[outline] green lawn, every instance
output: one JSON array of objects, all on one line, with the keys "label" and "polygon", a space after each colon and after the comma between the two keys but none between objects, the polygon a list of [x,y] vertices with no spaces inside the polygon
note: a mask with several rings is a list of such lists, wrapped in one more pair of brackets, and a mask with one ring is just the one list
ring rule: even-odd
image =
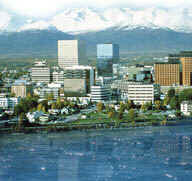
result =
[{"label": "green lawn", "polygon": [[92,113],[88,114],[87,119],[80,119],[77,121],[72,123],[75,124],[87,124],[91,123],[89,124],[95,123],[99,123],[110,122],[111,120],[109,119],[107,114],[101,113],[99,113],[95,112],[97,113]]}]

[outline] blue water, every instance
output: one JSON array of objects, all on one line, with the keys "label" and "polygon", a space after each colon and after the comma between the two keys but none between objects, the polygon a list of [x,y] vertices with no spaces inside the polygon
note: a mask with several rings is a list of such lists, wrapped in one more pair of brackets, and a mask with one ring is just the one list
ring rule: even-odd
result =
[{"label": "blue water", "polygon": [[89,131],[85,132],[71,132],[61,133],[41,134],[19,135],[12,135],[0,136],[0,181],[88,181],[172,181],[188,181],[192,180],[192,126],[179,126],[177,127],[151,127],[122,130]]}]

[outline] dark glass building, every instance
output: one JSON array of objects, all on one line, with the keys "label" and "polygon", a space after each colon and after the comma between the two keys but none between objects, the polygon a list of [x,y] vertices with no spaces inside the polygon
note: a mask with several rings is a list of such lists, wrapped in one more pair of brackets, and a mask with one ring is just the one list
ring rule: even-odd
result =
[{"label": "dark glass building", "polygon": [[106,43],[104,44],[98,44],[97,47],[97,71],[99,76],[111,76],[113,71],[112,68],[113,64],[115,64],[119,62],[119,46],[118,44]]}]

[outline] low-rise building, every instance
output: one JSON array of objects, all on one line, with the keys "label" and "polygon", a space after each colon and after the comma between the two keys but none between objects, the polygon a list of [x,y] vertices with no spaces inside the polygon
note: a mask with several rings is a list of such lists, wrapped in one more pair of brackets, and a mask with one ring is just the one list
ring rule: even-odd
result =
[{"label": "low-rise building", "polygon": [[94,102],[100,102],[110,100],[111,96],[111,89],[107,86],[101,86],[97,85],[99,86],[91,86],[91,100]]},{"label": "low-rise building", "polygon": [[25,98],[29,92],[31,95],[32,91],[32,86],[33,85],[22,82],[15,82],[11,87],[11,93],[15,94],[15,97],[18,97]]},{"label": "low-rise building", "polygon": [[64,82],[64,71],[62,70],[56,70],[52,72],[52,78],[54,83],[59,83],[63,84]]},{"label": "low-rise building", "polygon": [[60,95],[59,88],[50,88],[47,87],[40,89],[40,98],[45,98],[50,95],[52,95],[54,99],[57,99],[59,96]]},{"label": "low-rise building", "polygon": [[112,86],[115,87],[118,91],[120,94],[121,98],[124,102],[125,100],[129,100],[133,101],[136,104],[142,104],[148,102],[152,102],[153,104],[155,100],[160,97],[160,87],[158,84],[154,84],[141,82],[137,82],[122,80],[118,81],[117,81],[115,85]]},{"label": "low-rise building", "polygon": [[129,80],[136,81],[136,80],[138,81],[147,80],[152,81],[152,75],[153,67],[147,66],[142,65],[132,66],[117,64],[113,64],[113,76],[119,78],[125,78]]},{"label": "low-rise building", "polygon": [[191,114],[192,110],[192,101],[183,101],[180,106],[182,106],[180,108],[182,113],[187,116],[189,116]]},{"label": "low-rise building", "polygon": [[16,104],[17,106],[18,102],[19,104],[20,98],[10,97],[12,98],[4,97],[5,98],[1,97],[0,100],[0,108],[5,109],[12,109],[13,110]]},{"label": "low-rise building", "polygon": [[45,112],[40,111],[36,111],[34,112],[28,112],[26,115],[26,116],[28,119],[30,123],[34,123],[39,120],[39,117],[45,114],[43,113]]}]

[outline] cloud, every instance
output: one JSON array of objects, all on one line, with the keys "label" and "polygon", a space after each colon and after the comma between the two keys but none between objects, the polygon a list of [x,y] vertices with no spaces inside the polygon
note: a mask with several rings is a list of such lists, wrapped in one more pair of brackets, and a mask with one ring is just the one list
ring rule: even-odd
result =
[{"label": "cloud", "polygon": [[8,13],[0,11],[0,31],[6,30],[10,22],[11,18],[11,17]]},{"label": "cloud", "polygon": [[188,0],[104,0],[53,0],[1,0],[0,5],[4,7],[4,8],[19,14],[21,15],[37,17],[47,17],[51,16],[57,12],[63,10],[67,8],[79,8],[83,7],[83,8],[87,7],[98,8],[119,7],[141,8],[160,7],[168,8],[183,7],[192,7],[192,1]]},{"label": "cloud", "polygon": [[34,22],[31,21],[33,20],[29,20],[28,19],[27,24],[23,25],[19,30],[19,31],[32,30],[41,30],[48,29],[50,27],[50,23],[42,20]]}]

